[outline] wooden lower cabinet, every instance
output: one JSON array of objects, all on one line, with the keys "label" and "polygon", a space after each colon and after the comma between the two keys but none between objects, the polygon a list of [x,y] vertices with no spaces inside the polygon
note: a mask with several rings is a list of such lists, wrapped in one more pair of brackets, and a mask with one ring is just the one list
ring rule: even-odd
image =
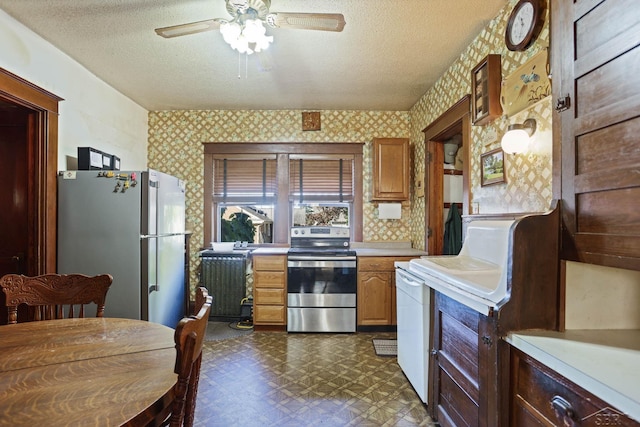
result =
[{"label": "wooden lower cabinet", "polygon": [[395,261],[408,261],[414,257],[358,257],[357,314],[357,326],[379,326],[396,325],[396,312]]},{"label": "wooden lower cabinet", "polygon": [[639,426],[638,422],[631,420],[613,407],[539,362],[511,346],[511,362],[510,425],[522,427],[535,426]]},{"label": "wooden lower cabinet", "polygon": [[497,355],[498,343],[494,329],[493,320],[447,297],[439,292],[435,292],[433,339],[433,349],[430,372],[432,376],[433,391],[430,395],[429,410],[432,417],[436,418],[440,426],[480,426],[493,427],[498,425]]},{"label": "wooden lower cabinet", "polygon": [[253,257],[253,275],[254,317],[253,321],[255,326],[282,326],[286,325],[286,290],[287,260],[285,255],[259,255]]}]

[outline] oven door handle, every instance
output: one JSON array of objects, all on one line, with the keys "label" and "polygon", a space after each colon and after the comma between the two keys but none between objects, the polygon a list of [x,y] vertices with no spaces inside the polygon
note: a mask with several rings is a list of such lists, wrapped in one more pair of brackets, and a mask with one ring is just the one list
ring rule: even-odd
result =
[{"label": "oven door handle", "polygon": [[289,255],[288,258],[289,261],[314,261],[318,260],[323,261],[356,261],[356,256],[334,256],[312,255]]}]

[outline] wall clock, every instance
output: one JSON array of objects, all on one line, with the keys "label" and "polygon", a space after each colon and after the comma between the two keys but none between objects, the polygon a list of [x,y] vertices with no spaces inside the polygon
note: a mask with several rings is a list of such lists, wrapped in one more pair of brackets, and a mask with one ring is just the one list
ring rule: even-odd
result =
[{"label": "wall clock", "polygon": [[510,15],[507,24],[505,35],[505,40],[507,48],[512,51],[522,51],[529,47],[533,41],[537,38],[544,24],[545,12],[545,0],[520,0],[515,6]]}]

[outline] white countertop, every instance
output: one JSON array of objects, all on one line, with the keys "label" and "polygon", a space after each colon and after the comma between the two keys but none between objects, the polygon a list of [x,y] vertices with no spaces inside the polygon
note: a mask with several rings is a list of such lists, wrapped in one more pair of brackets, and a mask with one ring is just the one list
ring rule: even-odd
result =
[{"label": "white countertop", "polygon": [[640,421],[640,330],[570,330],[565,332],[547,331],[527,331],[509,334],[506,338],[507,342],[555,371],[637,421]]},{"label": "white countertop", "polygon": [[384,256],[407,257],[413,257],[418,258],[422,256],[426,255],[426,252],[416,249],[412,248],[353,248],[356,252],[357,256]]},{"label": "white countertop", "polygon": [[252,255],[285,255],[289,252],[289,247],[261,247],[252,251]]}]

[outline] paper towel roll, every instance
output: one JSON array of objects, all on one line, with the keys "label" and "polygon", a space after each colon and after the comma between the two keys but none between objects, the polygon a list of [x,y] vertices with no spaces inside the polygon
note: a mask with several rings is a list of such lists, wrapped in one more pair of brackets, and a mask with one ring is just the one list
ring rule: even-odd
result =
[{"label": "paper towel roll", "polygon": [[378,208],[379,212],[378,217],[380,219],[401,219],[401,203],[380,203]]}]

